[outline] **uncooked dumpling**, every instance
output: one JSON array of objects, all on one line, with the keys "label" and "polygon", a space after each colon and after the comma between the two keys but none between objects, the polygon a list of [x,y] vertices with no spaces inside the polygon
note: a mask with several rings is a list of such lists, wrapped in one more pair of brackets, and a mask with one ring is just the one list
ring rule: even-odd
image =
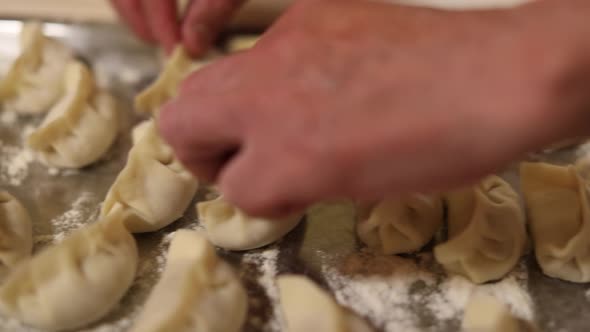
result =
[{"label": "uncooked dumpling", "polygon": [[417,251],[430,241],[443,222],[443,208],[442,199],[438,196],[431,196],[420,194],[414,194],[403,198],[385,198],[370,209],[366,215],[361,215],[357,227],[357,233],[362,242],[376,252],[386,254],[397,254]]},{"label": "uncooked dumpling", "polygon": [[259,40],[261,35],[239,35],[229,39],[226,45],[227,51],[231,53],[239,52],[248,50],[254,47]]},{"label": "uncooked dumpling", "polygon": [[448,241],[436,246],[434,250],[435,258],[449,272],[462,275],[477,283],[500,279],[514,268],[524,251],[526,240],[526,230],[524,213],[520,203],[518,195],[507,182],[496,176],[491,176],[486,178],[475,187],[456,191],[448,194],[446,198],[448,206]]},{"label": "uncooked dumpling", "polygon": [[340,306],[328,293],[317,286],[310,280],[304,276],[292,275],[282,275],[277,278],[277,282],[279,290],[281,306],[284,315],[286,327],[282,330],[290,332],[309,332],[313,331],[332,332],[369,332],[373,330],[368,323],[350,311]]},{"label": "uncooked dumpling", "polygon": [[151,125],[152,125],[152,121],[150,120],[146,120],[139,123],[133,127],[132,132],[132,142],[133,144],[137,144],[148,130]]},{"label": "uncooked dumpling", "polygon": [[132,213],[132,217],[126,219],[126,226],[133,233],[149,232],[156,231],[170,224],[181,217],[189,205],[197,190],[198,182],[181,164],[175,157],[172,150],[160,137],[155,127],[155,123],[151,119],[151,124],[147,126],[139,141],[133,147],[130,151],[126,165],[114,182],[107,195],[101,210],[101,216],[106,216],[114,209],[119,206]]},{"label": "uncooked dumpling", "polygon": [[169,100],[176,96],[182,80],[192,72],[200,68],[210,62],[211,55],[209,59],[197,61],[190,58],[183,46],[177,46],[166,63],[158,78],[148,87],[139,94],[135,99],[135,107],[138,112],[156,115],[162,105]]},{"label": "uncooked dumpling", "polygon": [[18,263],[27,258],[31,255],[33,246],[32,239],[32,226],[30,217],[28,213],[18,200],[7,192],[0,190],[0,276],[4,275],[8,269],[13,268]]},{"label": "uncooked dumpling", "polygon": [[38,113],[47,112],[58,99],[62,92],[61,79],[67,63],[73,58],[72,52],[58,41],[44,36],[41,25],[37,23],[25,23],[22,29],[20,38],[21,48],[21,54],[14,62],[6,75],[0,82],[0,101],[5,109],[23,113]]},{"label": "uncooked dumpling", "polygon": [[574,166],[559,166],[540,163],[522,163],[521,168],[521,187],[524,194],[537,261],[545,274],[549,276],[573,282],[590,282],[590,214],[587,184],[576,171]]},{"label": "uncooked dumpling", "polygon": [[532,332],[537,330],[531,324],[514,316],[506,305],[490,295],[482,294],[476,294],[470,300],[466,308],[462,324],[462,332]]},{"label": "uncooked dumpling", "polygon": [[215,250],[205,237],[194,231],[184,230],[178,230],[174,236],[169,248],[166,267],[160,280],[150,295],[144,308],[131,331],[136,332],[162,332],[166,331],[185,332],[239,332],[246,318],[248,302],[246,292],[233,269],[216,255]]},{"label": "uncooked dumpling", "polygon": [[136,273],[138,254],[134,237],[125,229],[121,219],[123,214],[119,213],[110,218],[77,231],[62,242],[44,251],[18,266],[8,277],[0,288],[0,312],[4,315],[15,318],[33,327],[55,331],[76,329],[100,319],[113,309],[131,285]]},{"label": "uncooked dumpling", "polygon": [[280,239],[297,226],[302,219],[302,214],[297,214],[282,218],[276,219],[268,219],[248,216],[236,207],[229,203],[221,196],[213,200],[197,203],[197,210],[200,222],[205,226],[208,238],[214,244],[219,247],[229,250],[247,250],[262,247]]},{"label": "uncooked dumpling", "polygon": [[71,61],[66,68],[64,79],[65,93],[58,103],[53,107],[40,126],[29,136],[28,143],[31,148],[39,154],[41,161],[50,166],[64,168],[80,168],[88,165],[100,159],[108,150],[116,138],[119,118],[116,109],[116,103],[108,93],[95,88],[93,75],[85,65],[77,61]]}]

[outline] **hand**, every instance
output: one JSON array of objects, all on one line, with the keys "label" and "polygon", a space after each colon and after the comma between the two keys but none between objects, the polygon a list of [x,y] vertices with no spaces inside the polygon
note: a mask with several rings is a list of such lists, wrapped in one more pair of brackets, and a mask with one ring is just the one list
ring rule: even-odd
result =
[{"label": "hand", "polygon": [[195,0],[190,2],[181,21],[178,17],[177,0],[110,0],[124,22],[144,41],[159,43],[168,53],[181,41],[192,56],[197,56],[206,52],[210,45],[234,12],[245,0]]},{"label": "hand", "polygon": [[[548,18],[554,10],[525,9],[477,12],[447,12],[352,0],[330,1],[309,1],[299,0],[252,50],[219,61],[190,76],[183,84],[178,98],[168,104],[161,113],[160,129],[183,163],[198,176],[217,182],[227,199],[253,215],[280,215],[324,199],[343,197],[370,200],[389,194],[446,189],[471,182],[497,170],[523,153],[568,135],[576,136],[582,128],[575,124],[582,103],[564,103],[582,90],[581,80],[570,81],[572,48],[565,45],[560,21],[553,26]],[[588,34],[579,28],[579,42]],[[551,5],[560,1],[542,1]]]}]

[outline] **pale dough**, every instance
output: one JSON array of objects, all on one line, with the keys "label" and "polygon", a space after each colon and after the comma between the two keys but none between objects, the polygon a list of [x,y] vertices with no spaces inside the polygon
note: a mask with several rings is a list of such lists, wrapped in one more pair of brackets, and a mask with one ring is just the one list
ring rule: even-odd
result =
[{"label": "pale dough", "polygon": [[76,329],[97,321],[113,309],[130,287],[135,277],[138,260],[138,253],[134,237],[123,227],[122,214],[118,213],[107,219],[86,227],[76,232],[57,245],[49,248],[20,265],[10,274],[0,288],[0,312],[4,315],[15,318],[33,327],[55,331]]},{"label": "pale dough", "polygon": [[369,332],[374,331],[367,322],[350,311],[340,306],[327,292],[323,290],[306,277],[297,275],[282,275],[277,278],[281,306],[285,321],[284,331],[293,332],[309,332],[313,331],[332,332]]},{"label": "pale dough", "polygon": [[66,46],[55,40],[44,36],[41,24],[37,23],[24,23],[20,36],[21,54],[14,62],[8,72],[0,82],[0,101],[5,109],[23,113],[46,113],[59,98],[62,92],[61,79],[67,63],[73,58],[73,54]]},{"label": "pale dough", "polygon": [[213,200],[201,202],[197,203],[197,209],[199,220],[205,227],[209,240],[217,246],[225,249],[238,251],[259,248],[279,240],[297,226],[302,219],[303,214],[297,214],[282,218],[276,219],[272,219],[253,217],[247,215],[239,209],[228,202],[221,196]]},{"label": "pale dough", "polygon": [[119,119],[115,102],[109,93],[99,90],[95,87],[93,75],[83,62],[73,61],[67,65],[64,77],[64,95],[52,108],[42,123],[28,138],[28,144],[39,156],[41,161],[50,166],[61,168],[80,168],[96,162],[106,153],[115,140],[118,132]]},{"label": "pale dough", "polygon": [[127,163],[116,179],[107,194],[101,210],[101,216],[106,216],[114,209],[119,206],[132,213],[132,217],[126,220],[126,225],[131,232],[136,233],[156,231],[172,223],[181,217],[189,205],[197,190],[198,182],[181,164],[175,157],[172,150],[160,137],[155,126],[155,121],[151,120],[150,124],[145,127],[140,139],[129,152]]},{"label": "pale dough", "polygon": [[521,168],[521,186],[525,199],[537,261],[545,274],[549,276],[573,282],[590,282],[590,215],[587,182],[579,175],[574,166],[559,166],[540,163],[522,163]]},{"label": "pale dough", "polygon": [[162,332],[166,331],[185,332],[239,332],[246,318],[248,303],[247,295],[237,275],[230,266],[217,256],[214,248],[204,237],[195,231],[179,230],[175,234],[172,240],[167,257],[167,264],[160,280],[150,295],[145,306],[135,322],[132,332]]},{"label": "pale dough", "polygon": [[208,64],[214,58],[213,54],[203,60],[192,60],[183,46],[177,46],[174,50],[157,79],[149,86],[135,97],[135,107],[137,112],[144,113],[148,113],[156,117],[160,108],[163,104],[177,95],[181,82],[192,72]]},{"label": "pale dough", "polygon": [[475,283],[480,283],[500,279],[513,269],[518,262],[524,251],[526,243],[526,236],[525,217],[518,195],[507,182],[496,176],[489,176],[474,187],[452,192],[446,195],[446,199],[448,207],[448,241],[436,246],[434,250],[435,259],[449,272],[465,276]]},{"label": "pale dough", "polygon": [[28,212],[16,198],[7,192],[0,190],[0,277],[5,275],[8,270],[14,268],[16,264],[31,256],[33,246],[32,235],[32,223]]},{"label": "pale dough", "polygon": [[397,254],[417,251],[430,241],[443,222],[443,204],[440,196],[432,196],[421,194],[414,194],[401,198],[386,198],[376,204],[365,214],[360,214],[357,226],[357,233],[361,241],[374,251],[385,254]]}]

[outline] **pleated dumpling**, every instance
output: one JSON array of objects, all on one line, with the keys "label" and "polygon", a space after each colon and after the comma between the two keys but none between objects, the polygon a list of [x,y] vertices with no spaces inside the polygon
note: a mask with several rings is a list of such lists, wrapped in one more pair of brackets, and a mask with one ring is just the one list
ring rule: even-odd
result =
[{"label": "pleated dumpling", "polygon": [[441,196],[432,196],[421,194],[414,194],[403,198],[386,198],[376,204],[365,213],[361,213],[357,227],[357,233],[361,241],[374,251],[385,254],[397,254],[417,251],[430,241],[443,222],[444,214]]},{"label": "pleated dumpling", "polygon": [[167,265],[160,280],[150,295],[142,311],[135,322],[132,332],[158,332],[163,331],[186,332],[239,332],[246,318],[248,304],[246,292],[233,268],[216,256],[215,250],[202,235],[194,231],[180,230],[175,233],[170,246],[167,258]]},{"label": "pleated dumpling", "polygon": [[544,273],[549,276],[573,282],[590,282],[590,211],[588,197],[588,184],[580,177],[574,166],[559,166],[540,163],[522,163],[521,168],[521,186],[524,196],[533,240],[536,259]]},{"label": "pleated dumpling", "polygon": [[176,96],[180,85],[183,79],[187,77],[191,72],[196,70],[207,64],[208,60],[192,60],[183,46],[177,46],[166,63],[157,79],[149,86],[135,97],[135,107],[138,112],[156,115],[162,105],[169,100]]},{"label": "pleated dumpling", "polygon": [[85,65],[77,61],[71,61],[66,68],[63,82],[65,88],[63,97],[55,104],[42,123],[28,138],[28,145],[37,153],[42,161],[49,166],[63,168],[80,168],[88,165],[100,159],[108,150],[113,143],[117,135],[119,118],[116,109],[116,103],[108,93],[95,88],[93,75]]},{"label": "pleated dumpling", "polygon": [[23,113],[42,113],[47,112],[60,96],[62,91],[61,79],[67,63],[73,58],[73,54],[66,46],[55,40],[44,36],[41,24],[37,23],[25,23],[22,28],[20,37],[21,49],[21,54],[14,62],[6,75],[0,82],[0,101],[5,109]]},{"label": "pleated dumpling", "polygon": [[15,197],[4,191],[0,191],[0,276],[4,275],[8,269],[13,268],[18,263],[27,258],[31,255],[33,246],[32,235],[32,225],[30,217],[27,211]]},{"label": "pleated dumpling", "polygon": [[293,332],[308,332],[312,331],[333,332],[367,332],[374,331],[368,323],[350,311],[340,306],[327,292],[323,290],[306,277],[297,275],[282,275],[277,278],[281,306],[286,326],[282,331]]},{"label": "pleated dumpling", "polygon": [[446,198],[448,209],[448,241],[436,246],[434,250],[435,259],[449,272],[465,276],[475,283],[481,283],[499,279],[511,271],[518,262],[524,251],[526,243],[526,229],[524,213],[518,195],[508,183],[496,176],[489,176],[474,187],[449,193]]},{"label": "pleated dumpling", "polygon": [[238,251],[259,248],[279,240],[297,226],[302,219],[303,214],[296,214],[286,217],[275,219],[268,219],[248,216],[221,196],[213,200],[201,202],[197,203],[197,209],[199,220],[205,227],[209,240],[217,246],[225,249]]},{"label": "pleated dumpling", "polygon": [[150,125],[146,127],[138,142],[132,148],[129,153],[127,163],[114,182],[106,197],[101,210],[101,216],[106,216],[119,205],[131,213],[131,217],[126,219],[126,226],[133,233],[149,232],[156,231],[170,224],[181,217],[189,205],[197,190],[198,182],[181,164],[175,157],[172,150],[160,137],[155,126],[155,122],[152,119]]},{"label": "pleated dumpling", "polygon": [[134,238],[125,228],[121,219],[123,214],[119,213],[111,218],[99,222],[77,231],[62,242],[41,252],[30,260],[18,265],[0,287],[0,311],[3,315],[15,318],[33,327],[55,331],[76,329],[96,321],[113,309],[130,287],[135,276],[138,260],[138,252]]}]

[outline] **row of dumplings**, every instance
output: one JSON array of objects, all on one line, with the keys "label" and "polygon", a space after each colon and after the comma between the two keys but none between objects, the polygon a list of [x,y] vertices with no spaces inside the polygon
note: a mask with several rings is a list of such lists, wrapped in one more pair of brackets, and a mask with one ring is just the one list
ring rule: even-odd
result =
[{"label": "row of dumplings", "polygon": [[[2,202],[8,213],[2,216],[2,225],[12,226],[2,233],[7,239],[8,252],[19,259],[7,255],[3,261],[11,270],[0,289],[0,311],[29,325],[50,330],[69,330],[84,326],[105,316],[120,300],[130,287],[135,277],[138,259],[137,246],[132,233],[157,231],[181,217],[196,193],[198,181],[182,167],[171,150],[159,137],[153,120],[148,120],[133,131],[134,145],[129,153],[127,163],[111,187],[102,206],[99,221],[78,231],[62,242],[30,258],[32,247],[31,223],[25,209],[10,195],[3,193]],[[41,125],[29,139],[29,145],[37,147],[42,160],[54,167],[80,167],[88,162],[88,147],[93,148],[92,142],[103,142],[102,150],[106,151],[115,138],[116,126],[103,124],[97,116],[103,109],[111,113],[105,118],[114,119],[115,108],[100,101],[102,94],[94,89],[94,78],[86,66],[72,59],[64,68],[63,76],[60,80],[57,69],[52,82],[54,87],[64,83],[62,92]],[[210,237],[220,246],[235,250],[243,250],[259,247],[275,241],[297,225],[301,216],[296,216],[285,223],[277,223],[262,219],[249,218],[219,197],[213,201],[200,203],[199,210]],[[188,245],[171,247],[171,260],[200,259],[197,267],[189,266],[187,271],[179,272],[191,278],[202,277],[202,283],[181,284],[194,290],[196,300],[211,287],[224,287],[231,274],[220,264],[219,278],[206,276],[216,271],[216,262],[207,243],[195,248]],[[174,95],[179,82],[189,71],[199,67],[190,61],[180,47],[158,80],[137,98],[137,108],[142,110],[142,101],[148,104],[148,113],[152,112]],[[29,74],[39,72],[42,65],[19,68],[20,61],[36,54],[45,58],[47,51],[42,44],[61,45],[43,35],[39,25],[25,25],[22,34],[25,45],[29,45],[31,36],[36,36],[38,48],[25,47],[8,76],[13,83],[25,80]],[[235,307],[236,321],[228,327],[223,327],[227,320],[214,320],[214,313],[205,306],[197,311],[194,325],[205,331],[216,330],[225,331],[238,330],[230,326],[241,326],[239,313],[246,310]],[[155,288],[154,293],[164,297],[154,303],[176,296],[180,304],[186,306],[184,292],[164,286]],[[17,90],[2,101],[5,108],[11,108],[11,98],[18,100],[29,94],[29,90]],[[231,306],[246,302],[233,299],[243,293],[242,287],[233,286],[228,291]],[[185,327],[188,317],[181,317],[177,323]],[[139,326],[136,331],[159,330]],[[190,304],[185,308],[193,316],[194,308]],[[162,325],[173,318],[164,315]],[[209,329],[216,324],[221,325],[220,329]],[[168,315],[176,315],[177,309],[173,310]],[[90,107],[97,105],[107,105],[110,107]],[[146,311],[152,306],[148,300]],[[39,85],[35,87],[40,89],[48,87]],[[138,319],[140,326],[145,319]],[[154,319],[150,313],[146,319]],[[12,108],[19,111],[27,108]]]},{"label": "row of dumplings", "polygon": [[537,262],[546,275],[568,281],[582,283],[590,281],[590,202],[588,198],[588,187],[590,180],[585,173],[588,168],[583,161],[575,165],[561,166],[542,163],[522,163],[520,169],[521,188],[524,198],[524,205],[515,190],[505,181],[497,176],[489,176],[473,187],[454,191],[441,196],[416,194],[400,199],[385,199],[362,212],[356,229],[360,240],[375,251],[385,254],[409,253],[418,250],[431,241],[443,224],[443,204],[447,207],[447,240],[434,246],[434,257],[448,272],[461,275],[476,283],[498,280],[511,271],[525,252],[528,242],[527,228],[530,234]]},{"label": "row of dumplings", "polygon": [[[0,288],[0,311],[5,315],[15,317],[32,326],[52,331],[71,330],[82,327],[102,318],[115,307],[131,285],[137,268],[138,256],[135,240],[121,221],[127,217],[121,208],[111,216],[74,233],[61,243],[44,251],[17,267]],[[175,233],[168,250],[166,268],[130,330],[134,332],[179,331],[240,331],[247,317],[248,307],[247,293],[232,267],[218,257],[213,246],[199,231],[180,230]],[[284,330],[294,332],[320,331],[331,332],[368,332],[374,330],[368,323],[348,309],[340,306],[328,293],[303,276],[283,275],[276,279],[284,322]],[[463,324],[463,331],[507,331],[522,332],[535,330],[529,324],[513,316],[505,305],[490,296],[474,296],[466,308]],[[11,242],[15,249],[12,256],[2,255],[2,262],[9,265],[30,254],[30,220],[24,208],[10,195],[2,193],[0,203],[0,221],[5,225],[10,224],[20,235],[23,243]]]},{"label": "row of dumplings", "polygon": [[42,26],[37,23],[25,23],[21,32],[21,53],[0,83],[0,101],[4,110],[8,110],[23,114],[46,114],[40,126],[28,137],[27,144],[37,155],[39,160],[51,167],[64,168],[80,168],[94,163],[104,155],[116,139],[119,123],[116,100],[108,93],[96,86],[93,75],[87,66],[75,58],[74,53],[58,41],[43,35]]},{"label": "row of dumplings", "polygon": [[[135,240],[122,221],[130,217],[130,213],[118,208],[107,217],[74,233],[59,244],[52,247],[27,260],[32,251],[31,223],[27,212],[17,200],[3,191],[0,195],[0,224],[4,235],[14,235],[3,242],[3,248],[10,249],[0,255],[2,265],[13,269],[0,288],[0,313],[16,318],[29,325],[51,331],[71,330],[85,326],[102,318],[114,308],[130,287],[134,279],[138,263],[138,252]],[[199,231],[180,230],[175,233],[168,250],[166,268],[131,329],[136,332],[163,331],[239,331],[246,320],[248,306],[247,293],[232,267],[218,257],[213,246]],[[302,276],[281,276],[278,281],[285,315],[290,331],[307,331],[302,327],[309,326],[308,317],[320,318],[317,326],[332,326],[327,331],[345,331],[335,327],[343,323],[361,327],[350,331],[371,331],[366,323],[338,306],[329,296]],[[331,313],[330,317],[317,316],[316,311],[307,309],[307,299],[315,297],[320,308]]]}]

